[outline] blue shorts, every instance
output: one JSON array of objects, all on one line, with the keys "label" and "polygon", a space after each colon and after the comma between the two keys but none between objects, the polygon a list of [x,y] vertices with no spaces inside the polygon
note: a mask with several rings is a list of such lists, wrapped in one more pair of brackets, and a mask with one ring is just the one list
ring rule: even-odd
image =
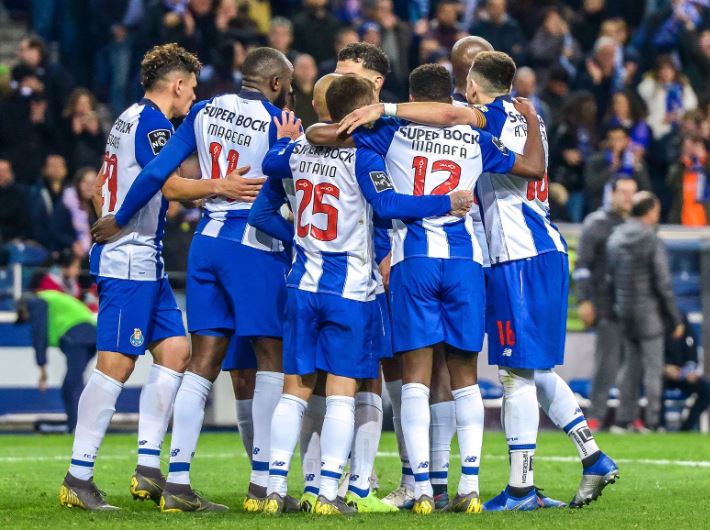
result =
[{"label": "blue shorts", "polygon": [[489,364],[522,369],[549,369],[564,362],[564,348],[566,332],[569,280],[569,268],[567,255],[559,252],[548,252],[532,258],[517,260],[493,265],[488,272],[488,300],[486,330],[488,334]]},{"label": "blue shorts", "polygon": [[290,266],[287,256],[284,252],[275,253],[258,250],[229,239],[217,238],[196,234],[192,241],[189,254],[186,287],[188,328],[191,333],[222,336],[235,334],[242,337],[282,337],[283,319],[286,296],[285,278]]},{"label": "blue shorts", "polygon": [[185,336],[182,313],[177,304],[167,277],[157,281],[139,281],[96,276],[99,299],[99,310],[97,322],[97,350],[117,352],[128,355],[143,355],[150,343],[174,336]]},{"label": "blue shorts", "polygon": [[394,351],[399,353],[433,345],[443,342],[460,350],[479,353],[483,345],[485,312],[485,285],[482,265],[467,259],[446,259],[417,257],[406,259],[392,267],[390,282],[390,296]]},{"label": "blue shorts", "polygon": [[392,336],[389,305],[386,293],[376,295],[377,308],[373,313],[373,318],[372,325],[374,326],[373,333],[373,350],[376,356],[380,359],[393,358]]},{"label": "blue shorts", "polygon": [[373,379],[379,376],[379,358],[373,349],[373,313],[379,309],[377,302],[363,302],[346,299],[336,295],[313,293],[296,288],[288,288],[288,298],[284,331],[284,348],[283,355],[284,373],[302,375],[311,374],[319,370],[330,374],[358,379]]},{"label": "blue shorts", "polygon": [[247,337],[241,337],[234,334],[229,343],[227,351],[222,363],[222,371],[257,369],[257,362],[251,339]]}]

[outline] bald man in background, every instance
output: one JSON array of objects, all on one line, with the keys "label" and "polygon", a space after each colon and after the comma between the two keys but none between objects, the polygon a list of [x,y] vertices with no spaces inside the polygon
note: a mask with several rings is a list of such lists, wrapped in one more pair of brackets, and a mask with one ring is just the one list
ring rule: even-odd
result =
[{"label": "bald man in background", "polygon": [[493,47],[485,38],[474,36],[468,36],[460,39],[453,46],[451,52],[451,61],[453,69],[454,85],[453,101],[461,103],[468,104],[466,97],[466,93],[467,77],[471,66],[476,56],[483,51],[494,51]]}]

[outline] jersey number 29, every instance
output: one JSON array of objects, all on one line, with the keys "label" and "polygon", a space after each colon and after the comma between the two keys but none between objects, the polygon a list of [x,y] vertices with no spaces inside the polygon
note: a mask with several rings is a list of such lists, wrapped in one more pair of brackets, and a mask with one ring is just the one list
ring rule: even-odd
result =
[{"label": "jersey number 29", "polygon": [[103,158],[103,163],[98,177],[103,187],[103,182],[108,184],[109,203],[108,212],[113,212],[115,209],[117,198],[117,190],[118,186],[117,175],[117,163],[118,163],[116,154],[110,154],[106,151]]}]

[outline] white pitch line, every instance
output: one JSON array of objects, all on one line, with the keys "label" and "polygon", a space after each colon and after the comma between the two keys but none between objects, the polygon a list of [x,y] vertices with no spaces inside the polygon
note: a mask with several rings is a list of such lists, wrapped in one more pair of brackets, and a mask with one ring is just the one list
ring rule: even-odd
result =
[{"label": "white pitch line", "polygon": [[[616,458],[615,460],[618,464],[671,466],[697,468],[710,468],[710,461],[675,460],[667,459],[632,459]],[[55,461],[70,461],[70,455],[57,455],[53,456],[34,456],[0,457],[0,463],[44,462]],[[246,458],[246,453],[203,453],[198,455],[198,460],[205,459],[228,459],[238,457]],[[579,458],[572,456],[540,455],[537,458],[546,461],[566,463],[570,462],[579,462]],[[136,453],[132,451],[123,455],[113,454],[99,456],[99,462],[124,460],[134,457]],[[492,454],[482,455],[482,461],[489,460],[508,460],[508,455]],[[382,458],[399,458],[399,452],[378,452],[377,457]],[[455,459],[459,455],[450,455]]]}]

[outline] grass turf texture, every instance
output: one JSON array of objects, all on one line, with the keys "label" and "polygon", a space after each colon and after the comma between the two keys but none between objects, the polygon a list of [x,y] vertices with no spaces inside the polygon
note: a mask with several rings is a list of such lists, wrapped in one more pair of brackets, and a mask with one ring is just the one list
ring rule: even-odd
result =
[{"label": "grass turf texture", "polygon": [[[599,444],[620,463],[621,480],[607,488],[599,500],[581,510],[549,510],[530,513],[495,513],[472,515],[438,513],[424,518],[409,513],[374,515],[363,514],[347,518],[326,518],[303,514],[273,516],[242,514],[241,503],[248,481],[248,464],[237,434],[207,433],[201,437],[192,472],[193,485],[209,499],[230,506],[231,511],[225,514],[161,514],[152,502],[133,501],[128,492],[129,477],[135,467],[135,435],[109,435],[100,453],[96,467],[96,482],[107,494],[107,500],[123,508],[120,513],[100,514],[62,507],[57,503],[58,490],[69,463],[71,438],[67,436],[0,436],[0,525],[5,528],[124,528],[134,530],[138,528],[223,528],[246,527],[265,530],[288,528],[401,528],[408,525],[440,529],[503,526],[507,529],[554,528],[644,528],[707,528],[710,509],[710,444],[707,436],[696,434],[598,436]],[[562,433],[549,432],[540,434],[535,465],[535,481],[551,497],[569,502],[576,490],[581,470],[573,446]],[[486,500],[503,489],[507,478],[506,447],[502,433],[487,433],[484,440],[484,450],[480,477],[482,498]],[[399,465],[393,433],[384,433],[376,466],[383,495],[395,487],[399,479]],[[291,473],[291,493],[299,497],[301,484],[299,460],[296,456]],[[452,458],[449,492],[454,493],[458,478],[458,458]],[[705,461],[703,466],[678,465],[679,461]]]}]

